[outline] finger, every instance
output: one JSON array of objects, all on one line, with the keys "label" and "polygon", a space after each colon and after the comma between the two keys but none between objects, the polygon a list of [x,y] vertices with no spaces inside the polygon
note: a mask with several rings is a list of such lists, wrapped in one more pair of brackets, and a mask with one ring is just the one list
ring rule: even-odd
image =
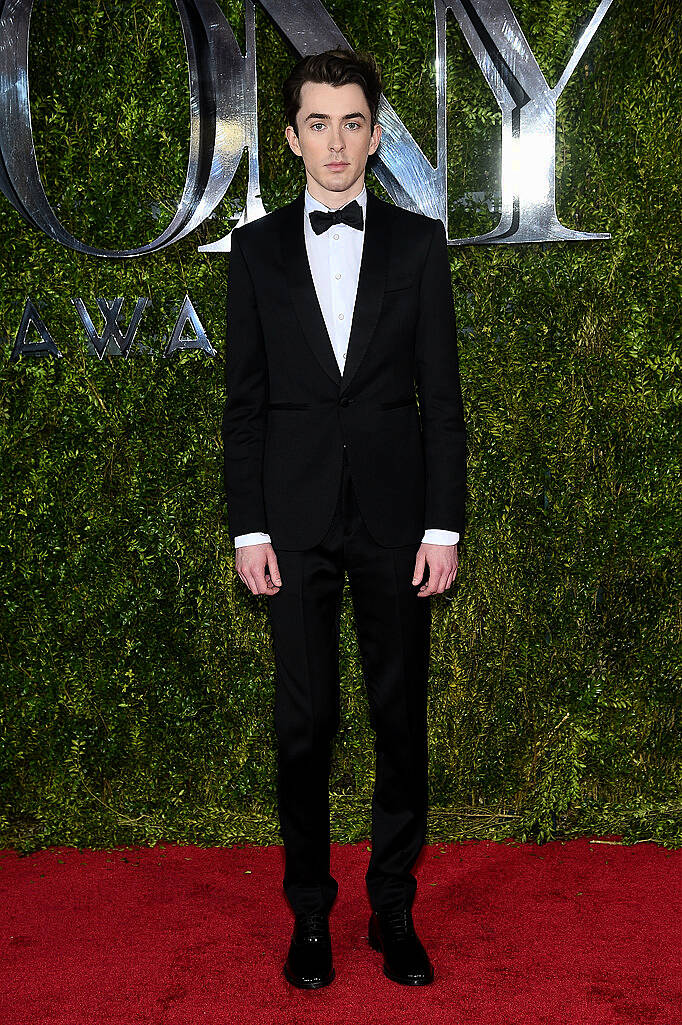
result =
[{"label": "finger", "polygon": [[281,586],[281,576],[279,570],[277,557],[273,550],[268,556],[268,565],[274,585]]},{"label": "finger", "polygon": [[257,593],[260,594],[266,593],[267,589],[267,584],[265,579],[264,568],[259,568],[255,574],[255,579],[257,587],[258,588]]},{"label": "finger", "polygon": [[456,574],[454,570],[448,574],[445,586],[446,590],[450,588],[454,582]]},{"label": "finger", "polygon": [[253,571],[250,570],[246,572],[246,579],[247,585],[252,594],[257,594],[257,583]]},{"label": "finger", "polygon": [[263,574],[263,569],[256,566],[252,571],[251,576],[253,587],[253,593],[256,595],[263,593],[265,586],[265,582]]},{"label": "finger", "polygon": [[430,566],[430,575],[428,583],[424,585],[425,590],[423,590],[424,595],[432,595],[436,593],[442,593],[442,584],[444,575],[442,570],[435,570]]},{"label": "finger", "polygon": [[278,592],[281,585],[275,585],[273,582],[270,574],[266,572],[265,578],[267,589],[266,594],[273,594]]},{"label": "finger", "polygon": [[278,589],[274,587],[270,574],[266,571],[266,567],[264,564],[262,567],[258,567],[256,574],[256,578],[259,590],[258,591],[259,594],[266,594],[270,595],[275,593]]}]

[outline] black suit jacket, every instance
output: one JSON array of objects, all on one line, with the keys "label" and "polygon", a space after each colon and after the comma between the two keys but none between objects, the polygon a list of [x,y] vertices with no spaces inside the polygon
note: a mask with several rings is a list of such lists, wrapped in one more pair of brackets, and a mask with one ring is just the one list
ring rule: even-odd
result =
[{"label": "black suit jacket", "polygon": [[291,202],[261,218],[232,231],[227,293],[226,396],[223,419],[224,477],[230,538],[253,531],[269,532],[274,549],[304,549],[320,542],[329,528],[340,488],[344,442],[362,516],[371,535],[382,547],[418,543],[427,527],[464,531],[466,438],[459,373],[455,317],[446,237],[443,222],[387,203],[367,189],[365,236],[355,304],[343,376],[339,370],[317,296],[307,256],[304,232],[304,190]]}]

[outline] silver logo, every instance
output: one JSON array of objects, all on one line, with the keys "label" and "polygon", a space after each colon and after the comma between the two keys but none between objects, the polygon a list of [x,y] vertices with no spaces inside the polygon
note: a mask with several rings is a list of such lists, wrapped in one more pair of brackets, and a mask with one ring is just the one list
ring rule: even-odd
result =
[{"label": "silver logo", "polygon": [[[156,239],[129,250],[106,250],[76,239],[60,222],[44,191],[36,160],[31,124],[28,73],[29,31],[33,0],[0,0],[0,188],[21,217],[62,245],[97,257],[133,257],[163,249],[190,234],[215,210],[228,190],[246,148],[249,172],[246,202],[238,223],[265,215],[259,184],[255,46],[255,10],[253,0],[244,0],[246,53],[242,56],[231,28],[215,0],[174,0],[180,17],[188,63],[190,94],[190,157],[182,196],[172,221]],[[502,112],[501,167],[501,216],[496,228],[480,236],[448,240],[454,244],[499,244],[611,238],[608,233],[578,231],[560,224],[555,209],[555,159],[556,103],[613,0],[601,0],[579,40],[557,84],[550,89],[507,0],[434,0],[436,59],[437,166],[432,166],[383,95],[378,112],[384,135],[372,162],[375,174],[396,204],[443,220],[447,230],[447,183],[445,47],[446,14],[452,12]],[[319,0],[258,0],[301,56],[340,46],[352,48]],[[203,252],[229,252],[230,234],[198,249]],[[131,341],[117,338],[127,349]]]}]

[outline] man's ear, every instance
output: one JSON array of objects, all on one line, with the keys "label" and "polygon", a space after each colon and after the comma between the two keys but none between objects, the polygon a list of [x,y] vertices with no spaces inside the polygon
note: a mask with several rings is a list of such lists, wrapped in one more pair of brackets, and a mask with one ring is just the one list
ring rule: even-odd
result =
[{"label": "man's ear", "polygon": [[285,128],[285,136],[290,147],[295,154],[302,157],[299,140],[293,127],[290,125]]},{"label": "man's ear", "polygon": [[373,155],[376,151],[380,142],[382,131],[381,125],[377,122],[372,133],[368,155]]}]

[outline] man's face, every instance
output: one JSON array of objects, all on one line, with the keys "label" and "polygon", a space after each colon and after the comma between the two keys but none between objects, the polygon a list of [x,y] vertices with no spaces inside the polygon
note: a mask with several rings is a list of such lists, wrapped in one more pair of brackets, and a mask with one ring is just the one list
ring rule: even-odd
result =
[{"label": "man's face", "polygon": [[377,150],[381,136],[381,126],[375,125],[374,131],[370,133],[370,111],[362,89],[357,83],[350,83],[342,86],[307,82],[301,88],[301,105],[297,115],[298,139],[292,126],[286,127],[286,136],[292,151],[303,158],[309,190],[317,198],[331,206],[343,205],[346,193],[356,194],[361,190],[356,183],[363,181],[367,158]]}]

